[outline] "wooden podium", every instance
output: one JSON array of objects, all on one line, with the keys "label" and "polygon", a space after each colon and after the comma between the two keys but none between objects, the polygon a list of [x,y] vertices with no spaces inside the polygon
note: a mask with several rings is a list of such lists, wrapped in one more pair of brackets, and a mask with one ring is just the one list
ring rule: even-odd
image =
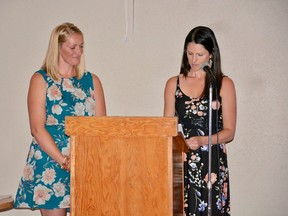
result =
[{"label": "wooden podium", "polygon": [[0,195],[0,213],[4,211],[7,211],[13,209],[14,201],[14,200],[11,195]]},{"label": "wooden podium", "polygon": [[71,216],[146,216],[162,216],[183,215],[183,171],[182,152],[187,150],[184,140],[177,132],[177,119],[173,117],[66,117],[66,134],[70,136],[71,148]]}]

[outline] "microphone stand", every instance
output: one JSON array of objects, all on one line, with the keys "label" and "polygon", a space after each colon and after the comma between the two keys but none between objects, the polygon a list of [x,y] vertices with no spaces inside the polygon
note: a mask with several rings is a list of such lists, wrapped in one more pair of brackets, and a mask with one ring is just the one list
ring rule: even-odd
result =
[{"label": "microphone stand", "polygon": [[209,78],[209,125],[208,144],[208,180],[207,184],[208,194],[208,208],[207,210],[208,216],[212,216],[212,190],[211,173],[212,153],[212,108],[213,88],[213,82],[216,86],[216,78],[212,71],[211,71],[209,63],[205,63],[204,65],[203,63],[203,70],[208,74]]},{"label": "microphone stand", "polygon": [[211,169],[212,147],[212,100],[213,84],[211,80],[210,79],[209,92],[209,126],[208,145],[208,180],[207,184],[208,192],[208,216],[212,216],[212,190],[211,173]]}]

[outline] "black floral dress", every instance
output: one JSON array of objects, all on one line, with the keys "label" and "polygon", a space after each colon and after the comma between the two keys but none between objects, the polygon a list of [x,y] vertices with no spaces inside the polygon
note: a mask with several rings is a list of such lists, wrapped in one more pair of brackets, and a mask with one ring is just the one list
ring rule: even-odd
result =
[{"label": "black floral dress", "polygon": [[[186,153],[186,157],[184,163],[184,204],[185,214],[191,216],[206,216],[208,207],[208,191],[207,187],[208,175],[208,145],[203,146],[197,150],[191,150]],[[175,96],[176,101],[175,105],[176,113],[183,128],[185,139],[187,139],[193,136],[208,136],[209,132],[209,100],[206,98],[192,98],[186,95],[180,90],[179,77],[177,79],[177,86]],[[229,177],[227,160],[226,147],[224,143],[216,145],[212,145],[211,181],[212,183],[212,216],[219,216],[230,215]],[[217,101],[212,102],[212,132],[214,135],[217,131],[221,131],[223,127],[222,114],[221,97]]]}]

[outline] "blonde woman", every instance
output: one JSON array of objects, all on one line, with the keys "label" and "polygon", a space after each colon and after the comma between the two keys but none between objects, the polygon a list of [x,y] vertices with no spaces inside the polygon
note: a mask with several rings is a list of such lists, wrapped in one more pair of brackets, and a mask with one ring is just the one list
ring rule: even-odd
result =
[{"label": "blonde woman", "polygon": [[33,138],[29,151],[24,170],[17,192],[15,199],[15,208],[41,209],[40,210],[42,216],[65,216],[70,209],[70,161],[69,157],[70,151],[69,138],[65,133],[64,129],[65,123],[65,116],[106,116],[106,111],[105,100],[102,85],[100,79],[95,75],[85,70],[84,56],[83,52],[84,48],[84,40],[83,35],[79,28],[71,23],[64,23],[55,27],[51,34],[47,53],[41,68],[32,75],[28,93],[28,109],[31,134]]}]

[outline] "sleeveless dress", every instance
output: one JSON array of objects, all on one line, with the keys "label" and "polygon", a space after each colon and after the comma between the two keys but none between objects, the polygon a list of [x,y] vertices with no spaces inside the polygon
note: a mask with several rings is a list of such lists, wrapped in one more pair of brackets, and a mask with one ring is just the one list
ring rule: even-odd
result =
[{"label": "sleeveless dress", "polygon": [[[16,195],[14,208],[47,209],[52,209],[67,208],[68,213],[70,210],[70,173],[62,169],[58,163],[57,163],[42,150],[33,137],[30,147],[25,166]],[[92,116],[95,112],[95,101],[93,97],[93,93],[94,89],[92,75],[90,72],[85,72],[82,78],[78,80],[76,77],[68,78],[63,78],[57,81],[48,76],[44,70],[40,70],[35,73],[41,74],[46,83],[46,121],[45,126],[63,155],[70,155],[70,150],[69,137],[65,133],[65,116]]]},{"label": "sleeveless dress", "polygon": [[[184,208],[186,216],[206,216],[208,207],[208,191],[207,187],[208,175],[208,142],[207,145],[203,146],[196,150],[190,150],[185,154],[184,161]],[[182,126],[185,139],[195,136],[209,136],[209,99],[205,98],[192,98],[184,94],[180,88],[179,81],[179,77],[177,77],[177,85],[175,95],[175,108],[179,121]],[[223,216],[230,215],[229,175],[228,171],[227,156],[226,148],[224,143],[216,145],[212,145],[212,163],[211,167],[212,197],[212,216]],[[216,103],[216,100],[212,102],[212,134],[223,129],[221,99],[220,97]]]}]

